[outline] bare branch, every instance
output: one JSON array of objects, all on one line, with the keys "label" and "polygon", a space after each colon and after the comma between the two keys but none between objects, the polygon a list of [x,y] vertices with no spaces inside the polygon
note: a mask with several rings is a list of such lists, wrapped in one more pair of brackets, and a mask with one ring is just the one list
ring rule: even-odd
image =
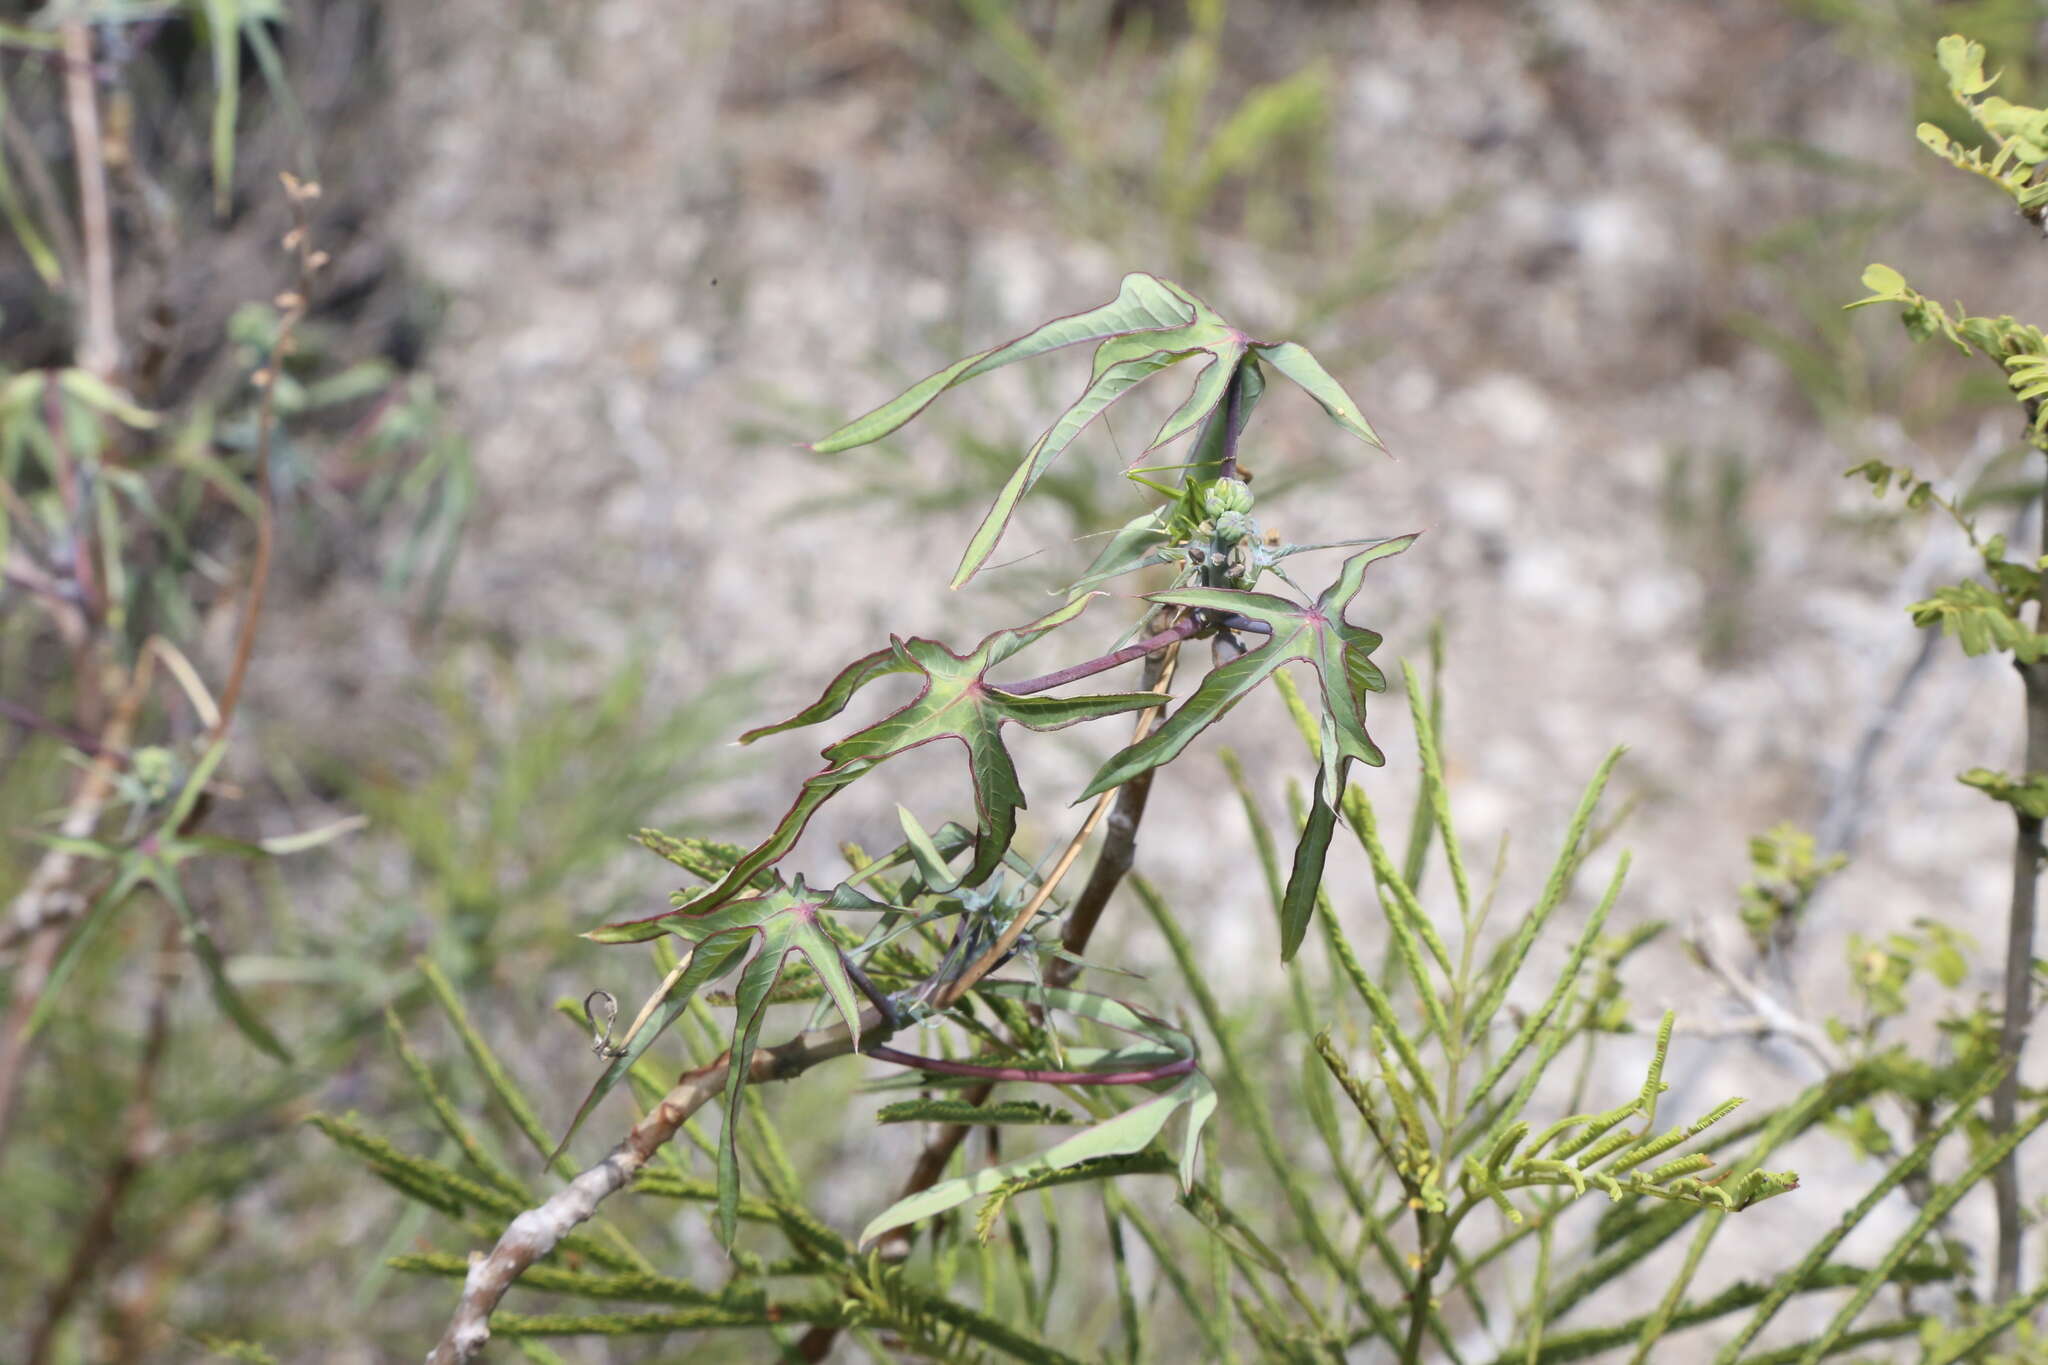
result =
[{"label": "bare branch", "polygon": [[113,377],[120,366],[120,345],[115,325],[112,240],[102,138],[96,99],[91,31],[84,22],[73,20],[60,25],[67,113],[74,151],[84,255],[77,361],[81,367],[104,379]]}]

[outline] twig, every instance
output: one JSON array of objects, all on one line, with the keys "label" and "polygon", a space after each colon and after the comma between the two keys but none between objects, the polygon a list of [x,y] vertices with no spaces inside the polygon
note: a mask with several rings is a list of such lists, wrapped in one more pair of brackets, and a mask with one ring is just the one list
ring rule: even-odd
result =
[{"label": "twig", "polygon": [[67,113],[73,143],[84,254],[80,326],[77,359],[81,367],[102,378],[113,378],[120,366],[120,347],[115,325],[112,245],[102,139],[94,83],[91,33],[84,21],[70,20],[60,25]]},{"label": "twig", "polygon": [[326,253],[313,249],[307,217],[309,204],[319,196],[319,186],[282,172],[281,179],[293,210],[294,224],[282,244],[297,257],[298,288],[279,297],[279,326],[268,362],[251,377],[261,390],[255,455],[257,466],[257,543],[233,660],[219,700],[220,716],[211,733],[216,740],[224,736],[236,710],[251,661],[273,555],[274,517],[271,505],[271,467],[277,372],[291,351],[296,328],[307,312],[313,277],[326,262]]},{"label": "twig", "polygon": [[[2009,1067],[1993,1095],[1991,1129],[1994,1134],[2011,1133],[2016,1123],[2021,1084],[2019,1063],[2030,1033],[2038,879],[2043,849],[2043,820],[2013,805],[2015,824],[2011,899],[2004,973],[2000,1052]],[[2018,1293],[2025,1226],[2017,1153],[2015,1149],[1993,1171],[1994,1201],[1998,1217],[1997,1259],[1994,1280],[1994,1301],[2004,1302]],[[2025,695],[2025,775],[2048,774],[2048,663],[2016,660]],[[2048,627],[2048,603],[2036,590],[2035,631]],[[2043,553],[2048,555],[2048,508],[2044,508],[2042,520]],[[2035,412],[2030,403],[2027,413],[2031,430]]]},{"label": "twig", "polygon": [[[548,1254],[570,1230],[591,1217],[602,1201],[627,1186],[652,1157],[700,1107],[723,1091],[731,1062],[731,1053],[683,1075],[675,1086],[601,1162],[585,1170],[549,1199],[512,1220],[489,1254],[473,1259],[456,1310],[440,1341],[428,1357],[428,1365],[462,1365],[475,1359],[490,1337],[490,1315],[524,1270]],[[1018,912],[995,945],[965,970],[936,1000],[941,1010],[959,1000],[1002,961],[1068,869],[1105,809],[1111,794],[1105,792],[1031,900]],[[800,1035],[774,1048],[756,1051],[748,1062],[748,1079],[755,1083],[789,1079],[822,1062],[853,1053],[852,1035],[844,1021]],[[893,1028],[879,1009],[868,1008],[858,1016],[864,1046],[883,1047]],[[1136,728],[1140,739],[1159,711],[1155,706],[1140,713]]]},{"label": "twig", "polygon": [[[490,1338],[490,1313],[525,1269],[548,1254],[563,1237],[594,1214],[600,1202],[624,1188],[697,1110],[723,1092],[731,1061],[729,1054],[687,1073],[602,1161],[580,1173],[564,1189],[511,1221],[489,1255],[473,1258],[455,1314],[428,1359],[429,1365],[462,1365],[476,1358]],[[844,1021],[800,1035],[774,1048],[755,1051],[748,1064],[748,1079],[756,1084],[793,1078],[819,1063],[853,1053],[851,1033]],[[888,1034],[888,1023],[872,1008],[859,1015],[863,1038],[881,1042]]]},{"label": "twig", "polygon": [[[30,707],[0,696],[0,717],[23,729],[45,733],[90,756],[98,757],[106,754],[99,740],[80,730],[45,717]],[[125,755],[113,754],[118,765],[126,766]]]},{"label": "twig", "polygon": [[1849,1062],[1822,1029],[1789,1008],[1768,992],[1733,969],[1709,946],[1704,933],[1695,933],[1687,942],[1697,960],[1748,1007],[1760,1027],[1758,1033],[1780,1035],[1796,1043],[1814,1059],[1826,1075],[1835,1075],[1847,1069]]}]

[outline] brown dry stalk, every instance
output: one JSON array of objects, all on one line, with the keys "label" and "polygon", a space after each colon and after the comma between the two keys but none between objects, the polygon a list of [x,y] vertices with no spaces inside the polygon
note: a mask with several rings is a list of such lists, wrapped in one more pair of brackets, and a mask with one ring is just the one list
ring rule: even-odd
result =
[{"label": "brown dry stalk", "polygon": [[[592,1217],[602,1201],[626,1187],[693,1114],[724,1090],[731,1053],[684,1074],[669,1092],[602,1161],[578,1174],[565,1188],[512,1220],[489,1254],[473,1256],[455,1312],[428,1359],[428,1365],[463,1365],[475,1359],[490,1339],[490,1315],[524,1270],[547,1255],[575,1227]],[[999,964],[1078,856],[1079,850],[1101,818],[1112,794],[1105,792],[1029,903],[1016,915],[996,945],[970,966],[939,999],[941,1008],[956,1001]],[[754,1052],[747,1077],[754,1083],[791,1079],[819,1063],[854,1053],[851,1031],[844,1022],[803,1033],[776,1047]],[[883,1042],[892,1032],[879,1011],[871,1008],[859,1015],[863,1044]],[[1134,739],[1143,737],[1158,714],[1158,706],[1140,712]],[[1171,676],[1168,670],[1155,685],[1163,693]]]},{"label": "brown dry stalk", "polygon": [[67,112],[74,152],[84,256],[77,361],[80,367],[103,379],[112,378],[120,367],[120,346],[115,324],[112,240],[102,138],[96,97],[91,31],[84,22],[73,20],[60,25]]},{"label": "brown dry stalk", "polygon": [[298,288],[279,297],[280,323],[268,362],[252,379],[261,388],[256,449],[257,475],[257,506],[255,555],[231,668],[219,699],[220,715],[211,732],[216,740],[224,736],[236,710],[249,669],[268,582],[274,546],[274,519],[271,507],[271,459],[275,418],[276,377],[285,357],[290,354],[296,329],[307,313],[314,275],[327,261],[326,253],[313,249],[308,218],[309,204],[320,196],[319,186],[283,172],[280,177],[292,208],[294,225],[283,240],[284,247],[294,255],[298,268]]}]

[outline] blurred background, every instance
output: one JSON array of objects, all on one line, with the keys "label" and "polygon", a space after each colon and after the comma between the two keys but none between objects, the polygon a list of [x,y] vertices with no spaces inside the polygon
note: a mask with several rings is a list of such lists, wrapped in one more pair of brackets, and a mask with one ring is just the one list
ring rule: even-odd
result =
[{"label": "blurred background", "polygon": [[[1274,394],[1246,438],[1264,516],[1295,541],[1428,532],[1371,583],[1355,614],[1420,665],[1440,624],[1452,795],[1468,850],[1512,838],[1499,895],[1527,904],[1587,775],[1617,743],[1632,877],[1615,924],[1671,923],[1628,985],[1634,1014],[1682,1011],[1670,1104],[1691,1111],[1731,1092],[1782,1100],[1820,1073],[1808,1050],[1737,1027],[1754,1013],[1681,939],[1809,1019],[1856,1015],[1855,952],[1930,918],[1963,936],[1962,1005],[1998,980],[2011,819],[1951,774],[2017,765],[2019,684],[2003,661],[1930,646],[1903,608],[1974,567],[1960,536],[1841,475],[1873,457],[1967,488],[1989,526],[2020,531],[2029,485],[2010,404],[1988,368],[1907,339],[1889,309],[1844,313],[1870,260],[1978,311],[2048,318],[2039,235],[1913,143],[1917,120],[1956,121],[1930,54],[1950,30],[1986,42],[2010,99],[2039,95],[2041,0],[1543,0],[1539,2],[594,0],[584,5],[197,0],[9,7],[0,35],[0,371],[81,364],[92,219],[78,208],[63,28],[85,30],[104,131],[116,382],[172,425],[151,489],[127,635],[173,630],[206,678],[228,671],[252,537],[228,487],[248,466],[260,418],[249,386],[293,282],[280,170],[319,182],[311,240],[330,255],[281,384],[275,567],[213,830],[249,842],[366,821],[294,856],[191,874],[232,979],[296,1053],[280,1067],[207,1009],[197,973],[175,982],[179,1027],[150,1030],[152,917],[136,914],[72,957],[45,1005],[36,936],[15,932],[0,955],[15,1030],[39,1007],[33,1049],[13,1054],[0,1168],[0,1354],[83,1360],[200,1360],[247,1341],[284,1360],[383,1360],[425,1349],[454,1289],[380,1268],[423,1236],[422,1218],[299,1122],[310,1110],[358,1110],[400,1143],[435,1144],[384,1031],[389,1006],[462,1105],[484,1102],[412,964],[436,962],[557,1132],[589,1081],[588,1040],[554,1002],[651,987],[644,963],[575,938],[584,927],[663,904],[674,874],[625,837],[643,824],[750,842],[817,760],[803,735],[736,751],[734,733],[787,713],[891,631],[963,642],[1033,616],[1146,499],[1118,473],[1159,419],[1136,399],[1066,458],[1003,544],[1007,565],[954,594],[944,584],[984,505],[1078,377],[1076,356],[984,379],[882,446],[821,458],[797,447],[957,356],[1109,297],[1127,269],[1179,279],[1256,336],[1305,342],[1359,399],[1395,458],[1348,445],[1299,394]],[[1138,868],[1203,917],[1189,927],[1247,1029],[1284,1012],[1263,885],[1213,742],[1157,787]],[[771,1097],[823,1207],[852,1229],[889,1193],[914,1135],[875,1132],[850,1067]],[[17,528],[0,597],[0,698],[46,722],[99,709],[32,578],[38,541]],[[17,718],[0,737],[0,900],[27,886],[79,772],[63,730]],[[1849,860],[1780,948],[1760,954],[1739,917],[1754,837],[1789,821]],[[892,789],[855,789],[805,843],[891,843],[901,791],[957,814],[967,796],[949,756],[908,756]],[[1820,1226],[1879,1169],[1834,1135],[1788,1152],[1807,1188],[1754,1213],[1749,1237]],[[1223,726],[1270,811],[1310,766],[1270,698]],[[1100,755],[1067,734],[1017,746],[1031,790],[1073,789]],[[1399,696],[1381,705],[1379,791],[1412,793],[1416,768]],[[1120,905],[1093,954],[1143,971],[1167,961],[1158,937]],[[1025,815],[1028,847],[1066,837],[1051,794]],[[1646,1049],[1616,1049],[1612,1101],[1636,1087]],[[1939,1000],[1895,1025],[1931,1048]],[[155,1039],[154,1094],[138,1120],[135,1079]],[[1537,952],[1561,958],[1584,903]],[[1369,885],[1340,851],[1331,887]],[[661,1359],[683,1341],[588,1359]]]}]

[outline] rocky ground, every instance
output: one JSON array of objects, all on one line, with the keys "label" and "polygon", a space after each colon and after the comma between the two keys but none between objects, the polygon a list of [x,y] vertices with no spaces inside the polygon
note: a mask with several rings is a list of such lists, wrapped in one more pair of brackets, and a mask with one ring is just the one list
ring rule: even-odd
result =
[{"label": "rocky ground", "polygon": [[[1790,967],[1799,1007],[1814,1018],[1848,1008],[1844,942],[1937,916],[1977,938],[1971,989],[1994,987],[2007,877],[2007,815],[1947,774],[2015,762],[2017,682],[1945,644],[1891,704],[1920,647],[1902,606],[1969,563],[1943,526],[1893,520],[1840,471],[1873,455],[1944,472],[1985,460],[2013,437],[2002,412],[1956,398],[1960,356],[1912,352],[1891,316],[1839,314],[1867,260],[1884,259],[1935,294],[2041,316],[2044,274],[2015,268],[2040,246],[1989,190],[1957,185],[1912,144],[1913,79],[1889,20],[1832,27],[1782,4],[1537,3],[1238,6],[1190,146],[1177,146],[1170,98],[1186,26],[1172,5],[1020,6],[1025,29],[1073,63],[1056,79],[1022,69],[988,31],[937,4],[612,0],[566,9],[451,0],[397,11],[398,244],[450,302],[430,355],[471,437],[485,497],[450,598],[452,620],[513,639],[529,686],[572,693],[636,646],[650,651],[660,694],[684,699],[717,674],[751,674],[750,713],[781,714],[892,629],[964,640],[1036,613],[1040,590],[1085,559],[1077,521],[1050,499],[1015,528],[1004,553],[1042,552],[953,595],[943,585],[997,475],[971,447],[1020,448],[1078,375],[1072,359],[963,390],[892,444],[899,457],[812,458],[792,447],[967,350],[1108,297],[1127,268],[1178,275],[1251,330],[1305,341],[1347,382],[1397,458],[1348,447],[1303,399],[1279,394],[1261,410],[1247,462],[1276,486],[1292,471],[1314,480],[1264,506],[1295,540],[1426,529],[1415,551],[1378,569],[1357,614],[1388,636],[1382,658],[1424,660],[1430,623],[1444,622],[1454,807],[1476,862],[1514,831],[1500,919],[1529,900],[1580,786],[1611,744],[1630,746],[1618,788],[1640,802],[1620,838],[1636,858],[1620,921],[1697,926],[1738,971],[1751,961],[1732,911],[1751,836],[1783,820],[1855,835],[1853,864],[1820,901]],[[1211,746],[1161,785],[1139,855],[1144,872],[1208,912],[1206,950],[1240,1001],[1270,989],[1270,920]],[[315,647],[266,675],[264,722],[364,746],[416,696],[423,648],[337,592],[304,606],[304,639],[352,639],[351,664]],[[1814,1060],[1785,1041],[1700,1037],[1678,1048],[1670,1105],[1783,1096],[1815,1074]],[[1312,114],[1276,138],[1273,167],[1226,170],[1190,201],[1208,135],[1249,89],[1297,77]],[[1712,1031],[1749,1011],[1679,949],[1675,931],[1650,953],[1634,998]],[[1110,525],[1139,505],[1111,476],[1148,428],[1136,410],[1072,452],[1073,506]],[[1826,1142],[1794,1151],[1808,1190],[1755,1215],[1751,1237],[1812,1228],[1867,1177]],[[797,736],[748,753],[718,797],[740,836],[808,770],[813,746]],[[890,794],[855,792],[811,841],[888,838],[892,796],[932,778],[931,819],[962,799],[952,761],[906,762]],[[1271,802],[1310,770],[1277,704],[1259,702],[1225,726]],[[1388,768],[1365,779],[1389,811],[1405,810],[1415,770],[1398,696],[1381,707]],[[1028,778],[1072,780],[1091,751],[1067,736],[1025,747]],[[1114,926],[1100,952],[1140,966],[1163,960],[1148,933]],[[1049,798],[1027,816],[1026,840],[1060,840],[1070,818]],[[1860,785],[1844,774],[1874,728],[1882,741]],[[565,982],[527,983],[536,1018]],[[1616,1049],[1615,1096],[1642,1061]],[[879,476],[890,496],[850,502]]]}]

